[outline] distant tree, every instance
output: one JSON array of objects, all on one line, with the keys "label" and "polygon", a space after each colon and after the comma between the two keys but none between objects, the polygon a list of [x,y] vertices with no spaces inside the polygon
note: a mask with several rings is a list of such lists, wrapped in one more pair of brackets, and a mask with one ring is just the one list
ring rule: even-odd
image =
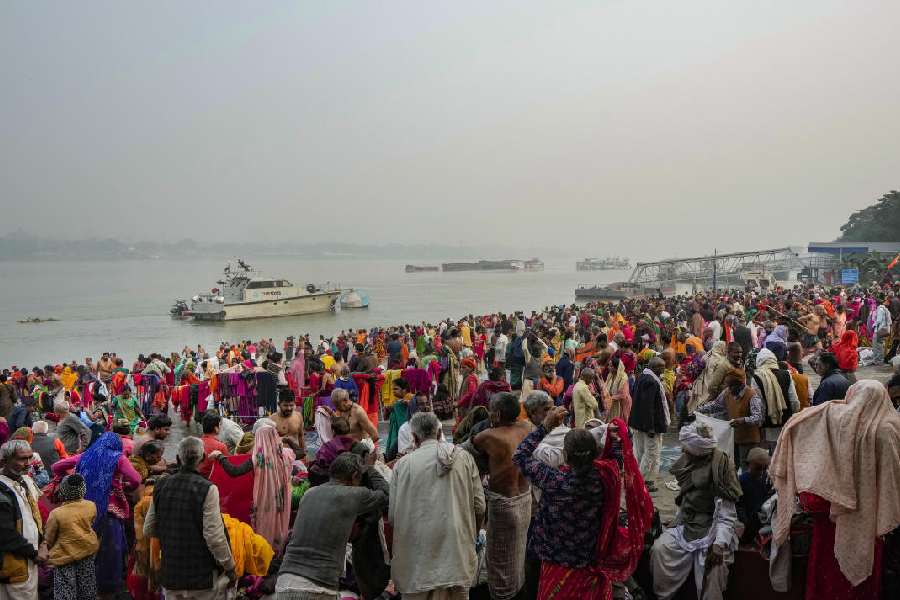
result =
[{"label": "distant tree", "polygon": [[842,233],[839,241],[900,242],[900,192],[894,190],[881,197],[875,204],[851,214],[847,222],[840,228]]}]

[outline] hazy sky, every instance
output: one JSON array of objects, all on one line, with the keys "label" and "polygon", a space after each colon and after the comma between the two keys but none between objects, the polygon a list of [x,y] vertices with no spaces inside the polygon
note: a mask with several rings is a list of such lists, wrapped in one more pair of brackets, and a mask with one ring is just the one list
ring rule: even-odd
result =
[{"label": "hazy sky", "polygon": [[0,233],[19,227],[71,237],[113,236],[123,239],[277,239],[539,244],[595,255],[618,251],[643,258],[772,247],[834,238],[848,215],[900,185],[900,57],[897,44],[900,3],[895,0],[688,1],[498,2],[288,2],[51,2],[12,0],[0,4]]}]

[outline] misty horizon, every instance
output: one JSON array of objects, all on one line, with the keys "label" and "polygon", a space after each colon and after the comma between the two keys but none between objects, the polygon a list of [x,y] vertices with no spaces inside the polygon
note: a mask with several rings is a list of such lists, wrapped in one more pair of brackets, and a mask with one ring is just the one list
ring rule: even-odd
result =
[{"label": "misty horizon", "polygon": [[585,5],[532,2],[373,5],[121,3],[102,1],[67,4],[8,3],[0,7],[0,45],[5,92],[0,100],[4,135],[0,150],[0,236],[21,230],[55,239],[145,241],[352,243],[549,248],[575,256],[610,255],[657,258],[772,248],[836,239],[849,215],[898,187],[900,56],[893,48],[900,3],[876,0],[864,3],[825,1],[726,3],[705,0],[690,4],[608,2]]}]

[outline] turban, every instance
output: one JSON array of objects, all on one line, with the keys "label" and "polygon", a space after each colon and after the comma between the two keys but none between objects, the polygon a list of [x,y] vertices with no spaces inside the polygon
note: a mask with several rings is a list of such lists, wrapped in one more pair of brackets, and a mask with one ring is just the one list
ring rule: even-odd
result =
[{"label": "turban", "polygon": [[742,383],[742,384],[746,382],[746,372],[742,369],[736,368],[732,368],[724,375],[724,384],[727,386],[733,383],[738,382]]},{"label": "turban", "polygon": [[696,422],[682,427],[679,433],[679,441],[686,452],[693,455],[698,456],[710,453],[717,445],[717,441],[712,435],[707,426],[698,425]]}]

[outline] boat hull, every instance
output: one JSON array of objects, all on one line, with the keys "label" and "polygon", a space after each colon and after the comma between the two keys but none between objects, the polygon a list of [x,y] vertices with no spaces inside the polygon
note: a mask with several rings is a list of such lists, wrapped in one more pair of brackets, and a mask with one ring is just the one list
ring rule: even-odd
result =
[{"label": "boat hull", "polygon": [[227,321],[305,315],[333,311],[334,302],[341,296],[341,291],[335,291],[273,300],[227,304],[194,305],[191,312],[195,320],[206,321]]},{"label": "boat hull", "polygon": [[405,270],[406,273],[434,272],[439,272],[440,268],[436,266],[424,266],[406,265]]},{"label": "boat hull", "polygon": [[522,270],[522,265],[515,261],[509,260],[491,261],[483,260],[473,263],[442,263],[441,270],[445,272],[482,271],[517,271]]}]

